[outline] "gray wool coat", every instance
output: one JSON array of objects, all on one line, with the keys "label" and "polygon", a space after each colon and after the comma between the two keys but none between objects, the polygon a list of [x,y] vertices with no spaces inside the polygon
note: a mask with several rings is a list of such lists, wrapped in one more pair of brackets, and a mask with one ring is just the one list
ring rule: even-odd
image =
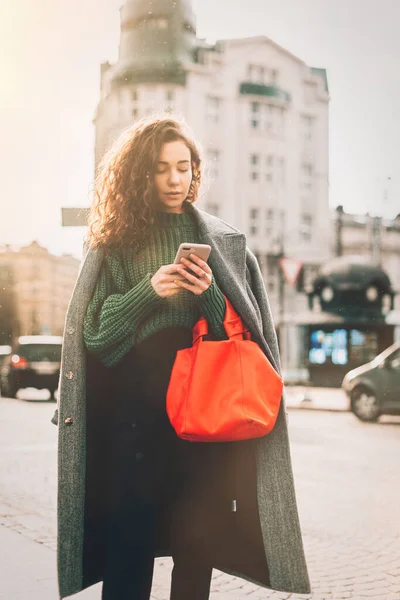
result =
[{"label": "gray wool coat", "polygon": [[[84,258],[66,316],[59,391],[58,420],[58,567],[60,597],[65,598],[96,582],[85,583],[84,562],[86,471],[87,420],[86,405],[86,356],[83,338],[83,321],[88,304],[92,296],[104,254],[102,250],[89,249]],[[261,533],[260,537],[269,571],[268,586],[260,579],[257,583],[276,590],[306,594],[311,592],[304,552],[295,495],[287,426],[287,415],[283,399],[275,429],[268,435],[252,442],[255,455],[254,493]],[[246,247],[245,236],[228,224],[192,206],[191,210],[198,226],[200,241],[212,245],[209,264],[222,291],[228,297],[275,368],[280,371],[278,347],[270,309],[262,277],[255,257]],[[239,567],[229,570],[247,579],[255,580]]]}]

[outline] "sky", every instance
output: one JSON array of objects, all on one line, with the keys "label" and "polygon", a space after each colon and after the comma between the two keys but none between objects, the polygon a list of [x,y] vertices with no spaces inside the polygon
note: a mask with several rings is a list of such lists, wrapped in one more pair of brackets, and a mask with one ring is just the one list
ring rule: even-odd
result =
[{"label": "sky", "polygon": [[[83,229],[61,227],[61,206],[87,206],[93,178],[94,127],[92,122],[99,97],[99,74],[101,61],[116,61],[119,41],[119,10],[122,0],[0,0],[0,244],[22,245],[37,240],[55,254],[70,253],[80,257]],[[221,0],[192,0],[197,19],[197,35],[212,42],[218,39],[266,35],[311,66],[327,68],[330,94],[330,205],[342,204],[347,212],[367,212],[391,218],[400,212],[400,37],[397,32],[400,19],[400,0]]]}]

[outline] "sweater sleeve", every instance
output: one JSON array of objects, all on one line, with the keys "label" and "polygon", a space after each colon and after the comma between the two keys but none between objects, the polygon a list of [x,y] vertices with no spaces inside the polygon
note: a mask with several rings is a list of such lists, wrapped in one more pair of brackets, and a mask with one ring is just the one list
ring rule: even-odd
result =
[{"label": "sweater sleeve", "polygon": [[111,366],[117,362],[134,344],[134,334],[138,324],[155,306],[164,301],[154,290],[151,284],[151,274],[146,275],[139,283],[125,293],[114,293],[112,279],[109,275],[106,260],[99,275],[93,297],[88,306],[84,321],[83,334],[87,349],[106,365]]},{"label": "sweater sleeve", "polygon": [[226,308],[226,304],[224,296],[213,277],[212,283],[207,290],[197,297],[201,314],[205,317],[209,325],[209,329],[212,336],[219,340],[227,339],[226,331],[223,324]]}]

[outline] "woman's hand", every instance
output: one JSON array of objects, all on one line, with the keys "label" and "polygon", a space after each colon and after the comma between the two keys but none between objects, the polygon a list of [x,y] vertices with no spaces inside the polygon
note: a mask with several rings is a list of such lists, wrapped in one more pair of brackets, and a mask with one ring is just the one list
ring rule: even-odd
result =
[{"label": "woman's hand", "polygon": [[183,288],[198,296],[205,292],[210,286],[212,282],[212,272],[207,263],[195,255],[191,253],[190,260],[182,257],[181,262],[177,267],[177,272],[183,277],[180,279],[176,279],[175,283],[179,288]]},{"label": "woman's hand", "polygon": [[162,266],[153,276],[150,281],[153,288],[160,298],[169,298],[181,292],[181,288],[177,285],[177,281],[183,280],[183,277],[177,273],[177,269],[178,265],[174,264]]}]

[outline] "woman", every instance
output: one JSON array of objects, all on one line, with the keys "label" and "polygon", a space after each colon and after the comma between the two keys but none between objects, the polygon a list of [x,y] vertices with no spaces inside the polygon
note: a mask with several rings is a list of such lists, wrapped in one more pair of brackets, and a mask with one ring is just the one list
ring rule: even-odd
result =
[{"label": "woman", "polygon": [[[165,396],[176,351],[191,345],[192,329],[201,314],[207,318],[213,339],[226,338],[223,322],[225,307],[224,295],[228,297],[275,368],[279,369],[279,356],[269,307],[257,262],[237,229],[195,208],[201,176],[201,163],[197,147],[182,125],[170,118],[138,122],[121,137],[101,165],[96,183],[96,197],[91,212],[87,251],[67,314],[60,384],[59,429],[59,492],[58,499],[60,596],[65,597],[103,580],[102,600],[149,599],[155,556],[173,556],[171,600],[207,600],[213,566],[273,589],[305,593],[310,592],[295,499],[284,405],[272,433],[258,440],[224,444],[189,443],[177,437],[166,415]],[[194,256],[178,265],[172,264],[180,243],[208,243],[212,248],[208,264]]]}]

